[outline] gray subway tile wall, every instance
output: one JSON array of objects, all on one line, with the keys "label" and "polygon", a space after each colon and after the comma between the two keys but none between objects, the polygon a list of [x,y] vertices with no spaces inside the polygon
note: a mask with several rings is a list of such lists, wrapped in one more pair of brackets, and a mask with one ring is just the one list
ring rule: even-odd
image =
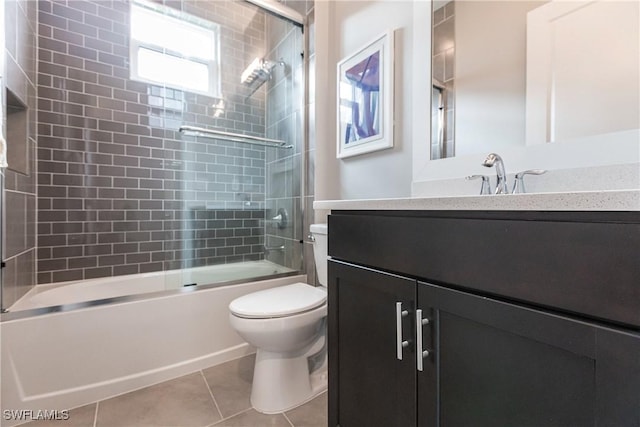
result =
[{"label": "gray subway tile wall", "polygon": [[269,149],[221,141],[214,142],[180,135],[177,130],[182,123],[262,136],[266,133],[265,88],[246,99],[247,89],[240,84],[240,76],[245,67],[265,50],[265,14],[245,4],[234,2],[170,1],[167,5],[221,24],[222,82],[225,110],[218,112],[218,99],[177,89],[129,80],[129,2],[76,0],[61,1],[40,0],[38,4],[39,71],[38,76],[38,284],[257,259],[264,257],[267,159]]}]

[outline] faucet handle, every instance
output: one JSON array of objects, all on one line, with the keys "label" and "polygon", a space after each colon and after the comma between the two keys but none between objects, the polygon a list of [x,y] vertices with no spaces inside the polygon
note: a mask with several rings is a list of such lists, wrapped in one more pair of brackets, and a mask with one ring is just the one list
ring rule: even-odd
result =
[{"label": "faucet handle", "polygon": [[480,194],[483,195],[487,194],[491,194],[491,191],[489,177],[485,175],[469,175],[471,176],[466,176],[465,180],[469,180],[482,179],[481,189]]},{"label": "faucet handle", "polygon": [[539,169],[530,169],[532,170],[527,170],[516,173],[514,183],[512,194],[525,194],[524,179],[524,175],[541,175],[547,172],[547,170]]}]

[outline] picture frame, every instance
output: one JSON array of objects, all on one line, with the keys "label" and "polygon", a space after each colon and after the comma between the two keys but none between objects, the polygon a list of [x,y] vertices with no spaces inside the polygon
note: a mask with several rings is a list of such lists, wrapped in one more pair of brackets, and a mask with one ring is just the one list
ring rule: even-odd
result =
[{"label": "picture frame", "polygon": [[394,35],[392,30],[386,32],[344,59],[337,64],[337,158],[344,158],[390,148],[394,146],[393,135],[394,119],[393,115],[394,85]]}]

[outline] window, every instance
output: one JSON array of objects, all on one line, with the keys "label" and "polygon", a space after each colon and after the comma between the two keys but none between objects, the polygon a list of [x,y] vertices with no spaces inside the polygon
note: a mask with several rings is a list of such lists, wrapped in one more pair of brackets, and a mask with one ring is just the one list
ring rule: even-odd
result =
[{"label": "window", "polygon": [[172,87],[205,94],[214,97],[220,97],[219,25],[171,8],[139,0],[135,0],[131,5],[130,38],[130,77],[134,80],[163,84]]}]

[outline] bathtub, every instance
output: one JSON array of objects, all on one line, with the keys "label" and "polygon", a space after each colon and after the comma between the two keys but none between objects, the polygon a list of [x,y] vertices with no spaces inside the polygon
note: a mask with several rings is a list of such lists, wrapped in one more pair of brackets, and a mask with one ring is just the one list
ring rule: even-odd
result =
[{"label": "bathtub", "polygon": [[[173,278],[173,272],[126,277],[132,282],[125,285],[122,277],[50,286],[28,294],[22,303],[23,311],[5,314],[0,325],[1,401],[3,410],[55,410],[70,409],[170,379],[252,353],[253,349],[234,332],[228,321],[228,304],[234,299],[247,293],[306,280],[306,276],[296,275],[231,285],[190,287],[166,291],[168,285],[179,287],[185,284],[207,282],[205,269],[195,269]],[[102,303],[66,305],[52,309],[27,310],[53,304],[60,304],[65,297],[75,300],[75,292],[86,292],[85,297],[102,299]],[[160,294],[120,297],[125,286],[127,295],[158,290],[152,287],[154,282],[161,282],[165,291]],[[115,285],[111,294],[99,287],[111,282]],[[2,427],[18,423],[2,419]],[[29,312],[42,313],[38,315],[21,316]],[[28,299],[36,301],[29,306]],[[139,285],[141,289],[132,290]]]},{"label": "bathtub", "polygon": [[266,260],[261,260],[211,266],[111,277],[77,281],[64,282],[48,285],[39,285],[30,290],[26,295],[9,308],[9,312],[13,312],[38,308],[74,304],[114,298],[180,289],[194,285],[211,285],[234,281],[248,280],[257,277],[265,277],[294,272],[293,270]]}]

